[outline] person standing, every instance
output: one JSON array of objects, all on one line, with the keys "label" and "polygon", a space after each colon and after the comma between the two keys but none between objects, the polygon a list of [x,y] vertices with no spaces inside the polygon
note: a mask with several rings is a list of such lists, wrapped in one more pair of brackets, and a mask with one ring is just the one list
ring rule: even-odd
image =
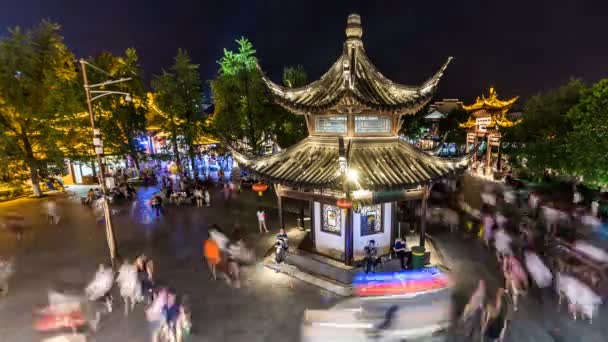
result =
[{"label": "person standing", "polygon": [[370,272],[375,273],[375,268],[377,261],[377,249],[375,246],[375,241],[371,239],[368,243],[368,245],[364,247],[365,259],[365,272],[366,274]]},{"label": "person standing", "polygon": [[208,189],[209,188],[205,188],[203,193],[204,197],[204,201],[207,207],[210,207],[211,205],[211,198],[210,193]]},{"label": "person standing", "polygon": [[266,215],[264,210],[260,207],[259,207],[256,214],[257,215],[260,233],[267,233],[270,231],[267,229],[266,220]]},{"label": "person standing", "polygon": [[401,269],[404,270],[407,268],[407,264],[410,258],[409,258],[407,254],[408,252],[407,244],[406,243],[402,238],[398,237],[395,241],[393,248],[394,251],[396,256],[400,259]]},{"label": "person standing", "polygon": [[50,198],[47,202],[47,211],[48,219],[50,224],[56,225],[59,223],[60,217],[59,208],[57,203],[55,199],[54,198]]},{"label": "person standing", "polygon": [[161,213],[162,213],[162,199],[160,195],[159,194],[155,194],[152,199],[151,202],[152,207],[155,211],[155,214],[157,218],[159,218]]},{"label": "person standing", "polygon": [[202,207],[203,205],[203,192],[198,184],[194,191],[194,196],[196,201],[197,207]]}]

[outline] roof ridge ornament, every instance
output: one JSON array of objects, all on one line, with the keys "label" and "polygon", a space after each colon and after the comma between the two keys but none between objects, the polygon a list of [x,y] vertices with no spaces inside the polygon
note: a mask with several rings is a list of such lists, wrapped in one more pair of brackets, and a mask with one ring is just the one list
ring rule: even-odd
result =
[{"label": "roof ridge ornament", "polygon": [[356,14],[353,13],[348,16],[347,23],[346,32],[346,36],[348,40],[361,40],[363,32],[362,28],[360,15]]}]

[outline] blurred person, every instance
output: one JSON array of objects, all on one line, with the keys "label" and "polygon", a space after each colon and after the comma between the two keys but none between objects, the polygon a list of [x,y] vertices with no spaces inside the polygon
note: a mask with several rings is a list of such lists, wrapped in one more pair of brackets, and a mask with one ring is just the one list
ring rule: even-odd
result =
[{"label": "blurred person", "polygon": [[505,229],[501,227],[499,227],[494,234],[494,244],[496,251],[497,260],[500,262],[505,255],[513,255],[512,247],[511,249],[512,240],[511,236],[507,233]]},{"label": "blurred person", "polygon": [[203,205],[203,192],[201,188],[197,185],[194,191],[194,195],[196,202],[197,207],[202,207]]},{"label": "blurred person", "polygon": [[130,264],[126,259],[119,268],[119,273],[116,280],[119,286],[121,296],[124,302],[124,315],[127,316],[129,311],[133,311],[136,303],[142,298],[141,285],[138,278],[137,268],[134,264]]},{"label": "blurred person", "polygon": [[228,185],[228,183],[224,183],[223,188],[224,199],[227,201],[230,197],[230,189]]},{"label": "blurred person", "polygon": [[495,223],[494,219],[489,211],[487,211],[483,214],[482,218],[482,222],[483,232],[482,237],[486,246],[489,247],[489,244],[492,239],[493,235],[493,231]]},{"label": "blurred person", "polygon": [[151,305],[147,308],[145,312],[146,318],[149,323],[149,325],[151,336],[151,342],[160,342],[160,335],[162,326],[165,321],[166,323],[166,314],[164,309],[168,303],[168,293],[167,289],[162,288],[159,292],[155,297]]},{"label": "blurred person", "polygon": [[159,218],[161,213],[163,213],[162,206],[162,199],[160,195],[159,194],[155,194],[152,198],[151,201],[151,205],[153,209],[155,212],[156,217]]},{"label": "blurred person", "polygon": [[485,306],[484,318],[482,322],[482,329],[484,341],[493,342],[499,342],[503,341],[508,326],[509,320],[508,314],[509,310],[505,297],[505,291],[502,287],[497,290],[495,304],[489,303]]},{"label": "blurred person", "polygon": [[267,229],[266,222],[266,214],[264,210],[260,207],[258,207],[256,214],[258,221],[259,229],[261,234],[263,233],[267,233],[270,231]]},{"label": "blurred person", "polygon": [[14,235],[17,242],[22,240],[25,228],[25,217],[18,212],[13,211],[6,214],[3,219],[4,220],[3,225],[6,230],[10,233]]},{"label": "blurred person", "polygon": [[87,193],[85,201],[85,204],[91,205],[95,201],[96,197],[95,191],[91,188]]},{"label": "blurred person", "polygon": [[227,250],[228,262],[228,275],[227,279],[228,283],[236,288],[240,288],[241,285],[240,280],[240,271],[238,262],[238,258],[241,254],[243,246],[243,242],[241,238],[240,230],[235,229],[232,235],[232,239],[228,242],[226,250]]},{"label": "blurred person", "polygon": [[288,237],[283,228],[281,228],[279,232],[280,233],[276,235],[275,250],[275,261],[278,265],[279,264],[283,263],[285,259],[285,255],[287,251],[289,246],[288,241]]},{"label": "blurred person", "polygon": [[111,267],[107,267],[103,264],[100,264],[98,269],[92,281],[88,285],[85,289],[85,293],[90,301],[103,300],[105,305],[108,312],[112,312],[112,297],[110,293],[114,282],[114,273]]},{"label": "blurred person", "polygon": [[375,274],[375,269],[377,262],[378,257],[377,256],[377,249],[375,246],[375,242],[374,240],[370,240],[367,245],[367,246],[364,247],[364,251],[365,257],[364,256],[365,268],[365,272],[367,275],[370,271]]},{"label": "blurred person", "polygon": [[402,270],[405,270],[407,267],[408,261],[409,263],[410,256],[408,256],[408,252],[409,252],[411,256],[411,252],[408,251],[408,248],[406,242],[401,237],[397,237],[394,244],[393,249],[395,253],[395,255],[399,258]]},{"label": "blurred person", "polygon": [[46,205],[47,209],[48,222],[51,224],[56,225],[59,223],[60,219],[60,213],[57,201],[53,198],[51,198],[47,201]]},{"label": "blurred person", "polygon": [[203,192],[204,197],[204,201],[207,207],[210,207],[211,205],[211,196],[209,191],[207,187],[206,186]]},{"label": "blurred person", "polygon": [[559,298],[558,305],[561,305],[564,296],[568,302],[568,311],[572,314],[574,319],[577,319],[577,315],[580,313],[584,318],[588,318],[592,323],[593,316],[598,307],[602,304],[602,298],[595,293],[590,287],[576,278],[560,272],[558,272],[556,276],[556,288]]},{"label": "blurred person", "polygon": [[14,272],[14,261],[0,257],[0,295],[4,296],[8,295],[9,287],[9,279],[13,276]]},{"label": "blurred person", "polygon": [[524,253],[524,263],[527,270],[537,290],[537,296],[541,303],[543,302],[543,295],[546,289],[550,288],[553,282],[553,277],[552,273],[539,256],[534,252],[530,250],[526,250]]},{"label": "blurred person", "polygon": [[579,252],[600,263],[604,264],[608,263],[608,252],[585,241],[577,240],[572,247]]},{"label": "blurred person", "polygon": [[525,294],[528,288],[528,278],[524,268],[516,257],[512,255],[506,255],[503,259],[503,273],[505,280],[505,286],[507,293],[511,296],[513,303],[513,307],[516,312],[518,310],[519,297]]},{"label": "blurred person", "polygon": [[464,333],[467,338],[471,340],[477,340],[480,338],[479,333],[483,321],[484,307],[486,296],[486,284],[484,280],[480,279],[476,288],[465,307],[460,318],[460,322],[463,326]]}]

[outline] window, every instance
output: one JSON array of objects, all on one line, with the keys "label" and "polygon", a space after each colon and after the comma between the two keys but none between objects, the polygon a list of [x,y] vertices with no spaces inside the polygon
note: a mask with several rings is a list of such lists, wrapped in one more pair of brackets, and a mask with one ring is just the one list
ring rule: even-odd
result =
[{"label": "window", "polygon": [[355,133],[389,133],[391,128],[391,118],[383,116],[355,116]]},{"label": "window", "polygon": [[322,225],[321,230],[324,232],[341,235],[341,209],[335,206],[323,204],[321,205],[322,215]]},{"label": "window", "polygon": [[338,133],[345,134],[347,131],[347,116],[337,116],[335,117],[317,117],[315,122],[316,128],[316,133]]},{"label": "window", "polygon": [[372,205],[370,206],[365,206],[361,207],[359,215],[360,215],[360,224],[361,236],[371,235],[383,232],[382,217],[382,205]]}]

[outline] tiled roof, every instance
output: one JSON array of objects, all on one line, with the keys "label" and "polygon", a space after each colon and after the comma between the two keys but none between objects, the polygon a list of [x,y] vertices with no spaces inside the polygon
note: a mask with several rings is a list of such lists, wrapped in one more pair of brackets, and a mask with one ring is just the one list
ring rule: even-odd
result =
[{"label": "tiled roof", "polygon": [[[344,141],[348,146],[349,168],[357,171],[359,187],[366,190],[403,189],[411,188],[454,173],[466,167],[470,156],[456,159],[442,158],[430,155],[395,137],[383,138],[366,138],[359,137]],[[250,170],[265,181],[296,187],[321,189],[326,188],[342,189],[342,178],[340,173],[338,160],[339,152],[338,138],[322,137],[309,137],[295,145],[274,155],[262,157],[250,157],[233,150],[235,158],[243,168]]]},{"label": "tiled roof", "polygon": [[[439,81],[451,60],[451,56],[434,75],[421,85],[415,86],[401,85],[388,79],[378,71],[366,54],[361,38],[362,31],[357,31],[354,35],[347,30],[347,40],[344,44],[343,52],[327,72],[318,80],[300,88],[290,88],[276,84],[263,75],[263,79],[271,93],[279,104],[291,112],[302,114],[324,114],[343,100],[349,103],[354,102],[378,111],[394,114],[411,114],[417,112],[430,101],[437,88]],[[354,23],[356,27],[360,27],[360,23]]]}]

